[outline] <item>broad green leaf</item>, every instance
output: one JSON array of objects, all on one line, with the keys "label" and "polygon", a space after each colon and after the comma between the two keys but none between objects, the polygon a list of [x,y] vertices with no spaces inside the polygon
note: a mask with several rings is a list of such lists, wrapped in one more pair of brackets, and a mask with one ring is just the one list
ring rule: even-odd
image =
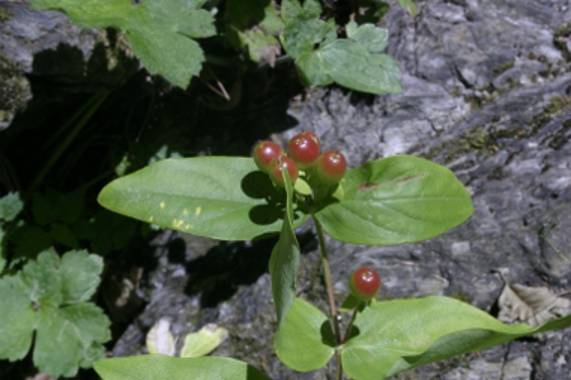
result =
[{"label": "broad green leaf", "polygon": [[326,316],[319,310],[307,302],[298,298],[296,298],[290,310],[285,319],[278,328],[274,338],[274,348],[280,360],[290,367],[298,371],[305,372],[315,370],[324,366],[331,358],[335,351],[335,339],[330,322]]},{"label": "broad green leaf", "polygon": [[294,192],[288,173],[284,170],[285,187],[287,196],[286,201],[286,208],[282,228],[279,239],[272,251],[269,263],[269,271],[271,276],[272,288],[272,295],[277,315],[278,325],[284,320],[294,301],[296,293],[296,282],[297,272],[299,268],[300,254],[300,248],[294,231],[292,222],[293,218],[293,203],[292,199]]},{"label": "broad green leaf", "polygon": [[204,356],[210,353],[223,342],[228,338],[228,332],[225,328],[212,324],[207,324],[195,333],[188,334],[185,339],[184,346],[182,347],[180,356],[184,358],[194,358]]},{"label": "broad green leaf", "polygon": [[119,29],[126,37],[135,53],[143,62],[148,71],[152,74],[159,73],[176,85],[185,88],[193,75],[198,75],[204,56],[199,44],[191,39],[211,36],[216,33],[212,15],[208,11],[199,9],[205,0],[147,0],[137,4],[130,0],[85,0],[81,1],[71,0],[31,0],[32,9],[52,9],[64,12],[73,22],[84,28],[103,27],[113,27]]},{"label": "broad green leaf", "polygon": [[0,218],[8,222],[9,222],[15,219],[17,215],[21,212],[24,206],[23,202],[21,201],[18,192],[14,193],[10,193],[0,198]]},{"label": "broad green leaf", "polygon": [[303,55],[312,52],[317,44],[330,42],[336,40],[336,31],[337,27],[333,20],[325,21],[318,19],[310,19],[308,20],[302,20],[287,24],[281,37],[284,48],[292,58],[297,59]]},{"label": "broad green leaf", "polygon": [[99,282],[99,276],[103,267],[101,258],[95,255],[89,255],[84,251],[70,251],[61,258],[52,250],[41,252],[36,261],[29,261],[20,272],[13,276],[4,276],[0,281],[0,311],[0,358],[12,361],[24,358],[30,349],[35,331],[33,360],[38,369],[55,377],[62,376],[75,376],[79,367],[90,367],[93,361],[104,357],[104,348],[102,344],[110,338],[109,331],[110,322],[99,307],[91,303],[81,302],[91,297]]},{"label": "broad green leaf", "polygon": [[404,8],[412,17],[414,17],[418,14],[418,10],[416,5],[413,0],[399,0],[399,3],[403,9]]},{"label": "broad green leaf", "polygon": [[205,380],[219,379],[238,380],[269,380],[269,378],[253,367],[244,362],[229,358],[220,357],[176,358],[158,354],[120,358],[104,359],[95,363],[94,367],[97,373],[105,380],[139,380],[143,379],[164,380],[182,379]]},{"label": "broad green leaf", "polygon": [[[113,211],[157,225],[198,235],[224,240],[250,240],[277,233],[281,230],[285,206],[285,192],[275,187],[267,175],[257,170],[253,159],[233,157],[197,157],[185,159],[169,159],[161,161],[139,171],[111,182],[100,192],[98,200],[101,205]],[[301,225],[307,217],[296,212],[294,226]]]},{"label": "broad green leaf", "polygon": [[485,349],[529,334],[564,328],[571,325],[571,315],[551,321],[537,328],[522,324],[510,326],[502,323],[484,312],[465,303],[445,297],[434,296],[421,299],[388,301],[376,303],[359,314],[354,323],[356,335],[344,344],[341,355],[345,373],[350,377],[365,380],[381,379],[418,366],[461,354]]},{"label": "broad green leaf", "polygon": [[418,241],[434,237],[464,222],[474,212],[470,196],[464,187],[448,169],[429,161],[411,156],[401,155],[373,161],[347,172],[341,183],[344,190],[343,200],[333,202],[315,213],[315,217],[321,222],[326,233],[338,240],[350,243],[369,245],[392,245]]}]

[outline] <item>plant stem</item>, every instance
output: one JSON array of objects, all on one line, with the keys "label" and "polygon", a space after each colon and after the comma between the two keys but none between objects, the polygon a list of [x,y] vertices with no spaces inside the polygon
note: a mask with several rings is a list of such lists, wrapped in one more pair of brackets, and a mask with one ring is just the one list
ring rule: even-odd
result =
[{"label": "plant stem", "polygon": [[353,313],[350,321],[346,331],[345,337],[344,337],[342,342],[344,343],[349,339],[352,329],[354,321],[355,320],[358,313],[358,311],[361,306],[362,305],[357,305],[353,311]]},{"label": "plant stem", "polygon": [[318,220],[312,215],[316,228],[319,242],[325,278],[331,312],[333,328],[334,328],[336,339],[336,343],[339,344],[341,343],[341,336],[338,318],[337,308],[336,308],[334,296],[330,270],[325,243],[323,230]]}]

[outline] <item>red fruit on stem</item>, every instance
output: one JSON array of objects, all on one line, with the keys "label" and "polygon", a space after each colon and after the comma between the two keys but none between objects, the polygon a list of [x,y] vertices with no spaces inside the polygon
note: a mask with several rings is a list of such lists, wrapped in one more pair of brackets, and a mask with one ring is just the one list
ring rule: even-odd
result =
[{"label": "red fruit on stem", "polygon": [[316,136],[310,132],[302,132],[291,139],[288,144],[287,149],[287,153],[290,158],[294,160],[301,169],[305,169],[310,167],[315,163],[319,156],[320,152],[320,144],[316,137],[312,137],[311,135]]},{"label": "red fruit on stem", "polygon": [[270,141],[260,141],[255,147],[253,153],[253,157],[256,164],[259,169],[265,173],[269,173],[270,168],[270,164],[272,160],[284,154],[282,148],[277,144]]},{"label": "red fruit on stem", "polygon": [[270,166],[269,175],[273,182],[279,186],[285,187],[285,182],[283,176],[283,170],[287,170],[292,184],[295,182],[299,174],[299,170],[297,164],[291,159],[283,155],[276,158],[271,161]]},{"label": "red fruit on stem", "polygon": [[362,301],[367,301],[371,299],[376,295],[380,288],[381,284],[379,276],[377,272],[370,268],[364,267],[354,271],[349,280],[349,288],[352,295]]},{"label": "red fruit on stem", "polygon": [[316,173],[321,181],[330,184],[338,183],[345,174],[347,164],[344,156],[339,150],[328,150],[319,156],[316,163]]}]

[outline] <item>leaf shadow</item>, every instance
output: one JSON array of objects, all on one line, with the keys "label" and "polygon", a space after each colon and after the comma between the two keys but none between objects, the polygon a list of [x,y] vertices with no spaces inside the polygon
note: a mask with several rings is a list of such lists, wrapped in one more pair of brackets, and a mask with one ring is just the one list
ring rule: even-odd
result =
[{"label": "leaf shadow", "polygon": [[[185,288],[185,293],[192,296],[199,294],[201,307],[216,307],[219,303],[229,299],[234,295],[240,286],[254,284],[260,276],[268,272],[269,261],[273,246],[277,243],[278,236],[272,238],[252,241],[228,242],[223,241],[211,249],[204,255],[186,264],[186,273],[190,276]],[[304,253],[304,247],[312,247],[316,245],[316,237],[310,230],[296,236]]]}]

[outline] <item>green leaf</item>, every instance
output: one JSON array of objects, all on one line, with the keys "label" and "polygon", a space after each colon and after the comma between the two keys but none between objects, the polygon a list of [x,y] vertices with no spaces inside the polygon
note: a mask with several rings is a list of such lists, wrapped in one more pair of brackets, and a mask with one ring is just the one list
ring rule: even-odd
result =
[{"label": "green leaf", "polygon": [[101,0],[31,0],[32,9],[52,9],[62,11],[74,22],[83,28],[112,27],[119,29],[126,37],[135,53],[143,62],[148,71],[152,74],[159,73],[176,85],[185,88],[193,75],[199,75],[204,56],[199,44],[191,39],[211,36],[216,33],[211,13],[205,10],[198,9],[205,0],[147,0],[135,5],[132,0],[117,0],[113,1]]},{"label": "green leaf", "polygon": [[357,335],[346,342],[342,349],[341,356],[345,373],[350,377],[366,380],[381,379],[418,366],[461,354],[485,349],[530,334],[564,328],[571,325],[571,315],[551,321],[537,328],[522,324],[510,326],[502,323],[484,312],[465,303],[445,297],[434,296],[421,299],[378,302],[366,309],[355,319],[354,326]]},{"label": "green leaf", "polygon": [[77,221],[81,214],[84,204],[85,190],[80,188],[81,189],[76,190],[64,195],[60,193],[55,204],[55,212],[59,220],[60,220],[69,225]]},{"label": "green leaf", "polygon": [[36,225],[26,225],[24,224],[14,229],[12,233],[8,236],[9,240],[15,245],[14,252],[14,256],[12,259],[13,263],[15,259],[26,258],[36,258],[37,254],[51,246],[53,242],[49,234]]},{"label": "green leaf", "polygon": [[116,358],[100,360],[94,364],[95,371],[105,380],[139,380],[144,379],[163,380],[182,379],[205,380],[217,379],[248,380],[270,380],[257,369],[245,363],[231,358],[215,357],[185,358],[176,358],[158,354],[121,358]]},{"label": "green leaf", "polygon": [[403,9],[404,8],[407,12],[408,11],[411,16],[415,18],[418,13],[418,10],[416,5],[413,0],[399,0],[399,3]]},{"label": "green leaf", "polygon": [[306,20],[310,19],[314,19],[320,16],[322,9],[318,1],[314,0],[305,0],[302,5],[299,0],[284,0],[281,4],[281,9],[282,17],[286,23],[290,23],[297,19]]},{"label": "green leaf", "polygon": [[306,372],[318,369],[324,366],[331,358],[335,351],[335,339],[330,322],[326,316],[319,310],[307,302],[298,298],[296,298],[289,312],[274,336],[274,348],[280,360],[290,367],[298,371]]},{"label": "green leaf", "polygon": [[52,239],[56,242],[64,245],[69,248],[78,248],[79,244],[76,237],[68,227],[62,224],[54,223],[51,227],[49,234]]},{"label": "green leaf", "polygon": [[285,188],[287,196],[286,203],[286,209],[282,228],[279,239],[272,251],[269,263],[269,270],[272,282],[272,294],[277,315],[278,325],[284,320],[294,301],[296,293],[296,282],[297,272],[299,268],[300,254],[300,248],[294,231],[292,222],[293,216],[293,203],[292,199],[294,192],[288,172],[284,171]]},{"label": "green leaf", "polygon": [[385,54],[371,54],[366,47],[352,40],[339,39],[312,52],[300,56],[296,63],[298,70],[315,85],[322,85],[328,83],[327,78],[349,88],[364,92],[377,94],[392,93],[397,93],[402,91],[400,71],[396,62],[393,58]]},{"label": "green leaf", "polygon": [[45,197],[39,193],[35,193],[32,202],[32,213],[36,222],[40,225],[43,226],[47,225],[55,219],[55,212],[49,200]]},{"label": "green leaf", "polygon": [[[185,159],[168,159],[154,164],[139,171],[111,182],[99,194],[98,200],[101,205],[113,211],[157,225],[198,235],[224,240],[250,240],[279,232],[282,226],[285,204],[285,194],[274,186],[267,175],[257,170],[253,159],[232,157],[197,157]],[[307,215],[296,212],[294,226],[301,225],[305,220]]]},{"label": "green leaf", "polygon": [[388,31],[385,29],[379,28],[372,24],[363,24],[359,26],[356,22],[350,21],[346,26],[346,31],[348,38],[355,41],[366,48],[368,52],[373,54],[382,52],[388,46]]},{"label": "green leaf", "polygon": [[99,307],[82,301],[89,299],[96,289],[103,266],[101,258],[83,251],[72,251],[65,254],[61,260],[53,250],[41,252],[36,261],[29,261],[20,272],[13,276],[6,276],[0,279],[0,311],[0,358],[12,361],[23,358],[29,352],[35,330],[34,363],[38,369],[55,377],[62,376],[75,376],[79,366],[90,367],[93,361],[104,357],[104,348],[102,344],[110,338],[109,329],[110,322]]},{"label": "green leaf", "polygon": [[0,276],[6,264],[6,254],[5,256],[6,243],[4,240],[5,235],[5,231],[0,227]]},{"label": "green leaf", "polygon": [[0,218],[8,222],[9,222],[15,219],[17,215],[21,212],[24,206],[23,202],[21,201],[18,192],[14,193],[10,193],[0,198]]},{"label": "green leaf", "polygon": [[347,172],[341,183],[344,190],[344,198],[338,201],[334,200],[315,214],[326,232],[335,239],[349,243],[371,245],[392,245],[418,241],[434,237],[464,222],[474,212],[470,196],[464,187],[448,169],[429,161],[411,156],[401,155],[373,161]]},{"label": "green leaf", "polygon": [[86,228],[82,232],[80,227],[86,227],[79,224],[75,232],[92,240],[92,250],[101,255],[105,255],[112,250],[118,250],[126,247],[128,243],[131,239],[135,231],[135,226],[133,221],[120,215],[115,214],[105,210],[99,210]]},{"label": "green leaf", "polygon": [[184,346],[182,347],[180,356],[184,358],[194,358],[207,355],[222,343],[228,336],[228,332],[225,328],[212,324],[207,324],[197,332],[186,335]]}]

